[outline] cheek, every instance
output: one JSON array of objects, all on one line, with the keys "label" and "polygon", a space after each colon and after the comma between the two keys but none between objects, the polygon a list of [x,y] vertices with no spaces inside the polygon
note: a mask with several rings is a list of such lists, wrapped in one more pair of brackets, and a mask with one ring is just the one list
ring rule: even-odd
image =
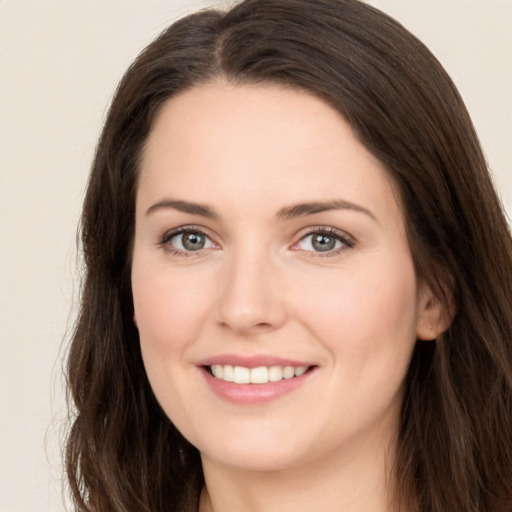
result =
[{"label": "cheek", "polygon": [[303,300],[296,305],[302,309],[298,315],[302,318],[305,326],[330,354],[327,365],[331,388],[337,391],[325,398],[332,401],[323,409],[327,415],[325,421],[334,426],[332,436],[336,436],[339,425],[344,425],[348,431],[357,430],[357,425],[371,425],[380,417],[397,417],[402,398],[403,383],[415,343],[415,330],[417,314],[416,280],[414,270],[406,261],[404,265],[366,266],[359,272],[355,267],[324,280],[317,280],[314,288],[310,282],[308,293],[302,295]]},{"label": "cheek", "polygon": [[141,339],[153,344],[159,344],[163,346],[174,346],[181,344],[182,340],[193,339],[197,336],[202,325],[202,319],[207,310],[207,299],[208,293],[205,287],[205,281],[200,279],[191,280],[185,272],[171,272],[156,265],[138,265],[134,264],[132,271],[132,285],[135,316]]},{"label": "cheek", "polygon": [[208,313],[208,291],[205,279],[190,279],[190,272],[180,271],[153,263],[148,265],[140,264],[135,260],[132,271],[132,286],[135,315],[139,334],[142,356],[147,374],[157,398],[169,416],[176,416],[183,392],[180,388],[187,377],[187,372],[194,368],[190,355],[190,349],[202,336]]},{"label": "cheek", "polygon": [[308,329],[324,342],[328,349],[342,361],[348,358],[356,365],[368,365],[372,363],[383,365],[393,358],[405,356],[403,360],[406,365],[415,338],[417,315],[417,289],[415,273],[412,263],[409,258],[373,258],[371,264],[342,268],[337,273],[330,273],[320,280],[318,274],[314,281],[302,283],[303,293],[297,291],[294,295],[302,297],[295,305],[302,312],[298,314],[307,323]]},{"label": "cheek", "polygon": [[178,425],[189,425],[188,412],[190,401],[197,392],[189,386],[190,372],[195,370],[188,351],[200,337],[204,326],[208,308],[207,292],[204,281],[191,280],[182,272],[172,272],[167,268],[154,264],[145,265],[135,259],[132,269],[132,289],[136,322],[138,328],[142,355],[146,372],[152,388],[158,401],[169,418]]}]

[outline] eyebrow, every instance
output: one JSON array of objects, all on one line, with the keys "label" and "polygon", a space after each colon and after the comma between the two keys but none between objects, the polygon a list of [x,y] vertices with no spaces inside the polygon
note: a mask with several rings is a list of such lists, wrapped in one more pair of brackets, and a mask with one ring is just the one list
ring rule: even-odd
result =
[{"label": "eyebrow", "polygon": [[283,208],[277,213],[277,218],[281,220],[287,220],[301,216],[308,215],[334,210],[350,210],[367,215],[369,217],[377,223],[377,220],[373,213],[368,209],[354,203],[341,199],[327,200],[329,201],[300,203],[298,204]]},{"label": "eyebrow", "polygon": [[[368,209],[354,203],[341,199],[335,199],[331,200],[300,203],[282,208],[277,212],[276,217],[279,220],[288,220],[302,216],[311,215],[327,211],[336,210],[351,210],[356,212],[365,214],[376,222],[377,220],[373,213]],[[204,204],[180,200],[165,199],[154,204],[146,210],[146,215],[152,214],[156,211],[169,208],[186,213],[200,216],[211,219],[220,219],[219,214],[210,207]]]},{"label": "eyebrow", "polygon": [[171,208],[182,212],[196,215],[211,219],[218,219],[219,216],[213,209],[206,205],[187,201],[166,199],[158,202],[154,204],[146,210],[146,215],[151,214],[158,210]]}]

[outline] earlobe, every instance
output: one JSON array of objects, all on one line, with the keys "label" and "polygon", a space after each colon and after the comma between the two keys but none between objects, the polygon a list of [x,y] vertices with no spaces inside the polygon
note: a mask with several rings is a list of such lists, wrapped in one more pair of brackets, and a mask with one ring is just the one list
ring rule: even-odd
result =
[{"label": "earlobe", "polygon": [[419,304],[419,311],[416,335],[418,339],[427,341],[436,339],[444,332],[448,329],[452,322],[456,312],[456,309],[452,290],[444,286],[440,290],[443,294],[443,301],[429,287],[425,285],[420,295]]}]

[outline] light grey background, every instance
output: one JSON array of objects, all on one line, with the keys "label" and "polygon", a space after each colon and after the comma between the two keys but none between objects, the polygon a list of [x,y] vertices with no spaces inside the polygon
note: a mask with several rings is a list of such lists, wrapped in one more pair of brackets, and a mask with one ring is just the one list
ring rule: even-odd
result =
[{"label": "light grey background", "polygon": [[[75,234],[85,183],[99,130],[116,83],[137,53],[171,21],[195,9],[214,3],[200,0],[134,1],[110,1],[76,0],[46,1],[0,0],[0,255],[0,511],[5,512],[64,511],[61,493],[60,443],[66,417],[61,371],[63,346],[74,313],[78,290]],[[432,49],[453,77],[467,103],[508,211],[512,211],[511,133],[512,115],[512,0],[374,0],[369,2],[397,18]]]}]

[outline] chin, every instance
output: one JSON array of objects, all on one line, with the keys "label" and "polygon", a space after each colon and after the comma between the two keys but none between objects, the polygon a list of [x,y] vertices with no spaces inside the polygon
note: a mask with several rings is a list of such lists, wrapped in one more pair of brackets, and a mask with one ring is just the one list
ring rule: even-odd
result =
[{"label": "chin", "polygon": [[304,445],[298,442],[283,443],[284,438],[291,442],[289,434],[276,436],[271,435],[254,437],[233,434],[224,439],[211,438],[206,442],[193,443],[199,449],[203,462],[208,461],[240,470],[260,472],[269,472],[283,470],[295,467],[308,457],[304,451]]},{"label": "chin", "polygon": [[268,472],[282,471],[299,466],[301,462],[297,456],[297,453],[292,454],[277,452],[271,448],[261,449],[254,447],[249,450],[235,450],[231,449],[227,452],[220,453],[216,450],[209,453],[201,452],[201,457],[204,463],[208,460],[218,464],[242,471],[267,473]]}]

